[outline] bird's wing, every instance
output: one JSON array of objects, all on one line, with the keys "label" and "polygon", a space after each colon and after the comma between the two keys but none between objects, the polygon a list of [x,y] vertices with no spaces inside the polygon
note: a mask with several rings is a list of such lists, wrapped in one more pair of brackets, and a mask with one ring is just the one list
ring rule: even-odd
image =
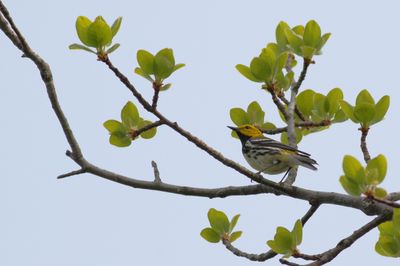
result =
[{"label": "bird's wing", "polygon": [[252,138],[254,139],[250,139],[250,142],[255,145],[259,145],[268,148],[276,148],[280,149],[297,153],[304,156],[310,157],[311,155],[308,153],[301,151],[290,146],[274,140],[269,138]]}]

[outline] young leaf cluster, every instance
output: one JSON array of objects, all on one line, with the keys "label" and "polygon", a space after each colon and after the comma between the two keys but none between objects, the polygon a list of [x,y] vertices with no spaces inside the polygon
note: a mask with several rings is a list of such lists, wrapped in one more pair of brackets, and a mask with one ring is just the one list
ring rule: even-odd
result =
[{"label": "young leaf cluster", "polygon": [[302,224],[301,220],[297,220],[291,232],[284,227],[277,227],[275,236],[273,240],[267,241],[267,245],[276,253],[284,255],[284,258],[287,258],[293,255],[298,253],[297,245],[298,246],[301,244],[303,231]]},{"label": "young leaf cluster", "polygon": [[[257,101],[253,101],[248,105],[247,110],[238,107],[230,109],[230,117],[232,121],[236,126],[240,126],[246,124],[250,124],[255,126],[263,130],[268,130],[276,128],[274,124],[264,121],[265,117],[265,113],[262,109]],[[232,131],[232,137],[238,138],[236,132]]]},{"label": "young leaf cluster", "polygon": [[222,239],[230,242],[231,243],[238,239],[242,235],[242,231],[238,231],[232,232],[237,223],[240,216],[239,214],[235,215],[229,222],[227,215],[223,212],[212,208],[208,212],[208,219],[211,227],[204,228],[200,234],[203,238],[209,242],[213,243],[217,243]]},{"label": "young leaf cluster", "polygon": [[148,120],[145,120],[140,116],[137,108],[132,102],[128,101],[121,111],[121,121],[113,120],[108,120],[103,123],[104,127],[108,130],[110,135],[109,140],[110,144],[119,147],[126,147],[130,145],[132,141],[140,136],[145,139],[149,139],[155,136],[157,131],[156,126],[148,130],[143,132],[139,135],[136,132],[142,128],[151,124],[152,122]]},{"label": "young leaf cluster", "polygon": [[376,252],[383,256],[400,258],[400,209],[396,207],[393,211],[393,216],[392,220],[381,224],[378,227],[380,234],[379,239],[376,244],[375,247]]},{"label": "young leaf cluster", "polygon": [[[113,38],[119,30],[122,21],[122,17],[117,18],[114,22],[111,27],[107,23],[102,16],[97,16],[93,22],[85,16],[79,16],[76,21],[76,29],[78,36],[80,40],[84,45],[74,43],[69,46],[70,49],[77,49],[82,50],[96,54],[100,57],[104,57],[116,50],[120,46],[121,45],[117,43],[111,46]],[[94,51],[88,47],[92,47],[96,49],[96,51]],[[110,45],[111,47],[106,50]]]},{"label": "young leaf cluster", "polygon": [[344,156],[342,167],[343,166],[344,175],[341,176],[339,180],[341,184],[344,189],[349,195],[358,196],[362,194],[366,195],[368,197],[384,198],[387,194],[386,190],[377,186],[382,183],[386,175],[387,169],[387,163],[386,159],[384,155],[380,155],[368,161],[367,166],[363,167],[359,161],[355,157],[348,155]]},{"label": "young leaf cluster", "polygon": [[263,48],[259,56],[252,59],[249,66],[241,64],[236,65],[236,69],[245,77],[250,80],[259,83],[264,83],[266,87],[276,87],[285,90],[289,88],[293,81],[294,73],[290,71],[284,74],[283,70],[287,64],[289,53],[279,51],[278,45],[275,43],[270,43],[264,48]]},{"label": "young leaf cluster", "polygon": [[343,110],[348,117],[355,123],[359,123],[364,130],[370,127],[370,126],[383,120],[386,113],[389,107],[390,103],[390,97],[386,95],[381,98],[376,104],[375,101],[371,95],[367,90],[362,90],[358,95],[356,99],[356,104],[353,106],[347,102],[343,100],[340,103]]},{"label": "young leaf cluster", "polygon": [[278,47],[282,50],[288,50],[299,56],[305,58],[303,59],[311,60],[314,55],[319,55],[323,52],[321,50],[327,41],[330,37],[331,33],[326,33],[321,36],[321,30],[319,25],[315,20],[311,20],[307,22],[305,28],[303,25],[299,25],[292,28],[285,22],[280,22],[276,30],[276,35],[277,43]]},{"label": "young leaf cluster", "polygon": [[166,84],[163,84],[163,81],[171,75],[172,73],[185,66],[185,64],[175,64],[175,59],[173,54],[173,50],[169,48],[164,48],[158,52],[154,55],[149,52],[145,50],[139,50],[137,53],[137,60],[139,67],[135,68],[134,72],[139,75],[156,85],[160,91],[167,90],[171,85],[170,83]]}]

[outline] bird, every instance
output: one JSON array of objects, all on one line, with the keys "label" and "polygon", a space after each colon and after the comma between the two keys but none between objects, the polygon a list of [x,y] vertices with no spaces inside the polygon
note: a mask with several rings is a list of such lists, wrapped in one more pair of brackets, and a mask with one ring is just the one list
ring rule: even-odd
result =
[{"label": "bird", "polygon": [[263,135],[262,131],[255,126],[250,124],[245,124],[237,127],[227,126],[232,130],[237,133],[242,145],[242,152],[245,159],[251,167],[258,171],[258,174],[263,173],[274,175],[280,174],[285,172],[285,174],[281,181],[283,181],[290,170],[295,167],[301,166],[316,171],[318,163],[313,159],[312,159],[310,154],[299,150],[290,146],[274,140]]}]

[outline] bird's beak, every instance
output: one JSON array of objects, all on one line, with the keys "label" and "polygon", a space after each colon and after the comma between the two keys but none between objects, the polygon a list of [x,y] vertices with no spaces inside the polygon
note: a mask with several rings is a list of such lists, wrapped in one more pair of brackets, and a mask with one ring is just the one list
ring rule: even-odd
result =
[{"label": "bird's beak", "polygon": [[238,128],[237,127],[227,126],[227,127],[236,132],[237,132]]}]

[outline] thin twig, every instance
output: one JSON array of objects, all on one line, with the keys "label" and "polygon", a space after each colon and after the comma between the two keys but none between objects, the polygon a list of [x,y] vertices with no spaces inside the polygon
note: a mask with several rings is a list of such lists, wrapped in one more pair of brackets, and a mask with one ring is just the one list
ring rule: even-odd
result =
[{"label": "thin twig", "polygon": [[344,250],[349,247],[357,240],[376,227],[380,224],[391,219],[392,213],[389,211],[385,213],[378,216],[370,222],[366,224],[354,232],[349,236],[341,240],[336,246],[336,247],[317,255],[320,259],[316,261],[306,265],[307,266],[320,266],[325,264],[329,262],[333,259],[340,253]]},{"label": "thin twig", "polygon": [[279,262],[284,265],[293,266],[300,266],[300,264],[294,263],[287,260],[283,258],[279,259]]},{"label": "thin twig", "polygon": [[138,136],[144,132],[145,132],[151,129],[159,126],[165,124],[162,121],[158,120],[139,129],[138,130],[130,131],[129,134],[132,139],[134,139]]},{"label": "thin twig", "polygon": [[160,177],[160,173],[156,162],[155,161],[151,161],[151,164],[153,168],[154,172],[154,182],[159,183],[161,183],[162,182]]},{"label": "thin twig", "polygon": [[[323,127],[331,125],[331,121],[329,120],[323,120],[319,122],[317,122],[307,121],[295,123],[295,127],[307,128],[314,127]],[[260,129],[263,133],[272,135],[277,134],[284,132],[286,132],[288,127],[287,126],[285,127],[277,128],[268,130],[262,129]]]},{"label": "thin twig", "polygon": [[271,94],[272,100],[284,117],[287,122],[289,118],[288,113],[285,106],[283,105],[279,99],[276,94],[275,89],[273,86],[269,86],[265,89]]},{"label": "thin twig", "polygon": [[381,199],[374,197],[372,197],[372,201],[373,200],[394,208],[400,208],[400,204],[390,200],[385,199]]},{"label": "thin twig", "polygon": [[359,129],[361,132],[362,133],[361,136],[360,146],[364,157],[365,162],[368,163],[368,162],[371,158],[371,157],[368,150],[366,140],[369,130],[369,128],[359,128]]},{"label": "thin twig", "polygon": [[156,109],[157,107],[157,105],[159,97],[160,89],[162,85],[157,82],[153,82],[153,86],[154,92],[152,101],[152,105],[153,109]]},{"label": "thin twig", "polygon": [[[264,253],[258,254],[249,253],[242,251],[239,249],[235,247],[228,241],[224,239],[223,239],[222,243],[223,243],[225,247],[235,255],[237,256],[246,258],[252,261],[265,261],[274,257],[278,254],[272,250],[270,250]],[[303,227],[315,212],[316,212],[320,205],[318,204],[311,204],[311,206],[304,216],[301,219]]]},{"label": "thin twig", "polygon": [[309,255],[301,253],[296,253],[292,255],[295,258],[300,258],[304,260],[308,260],[315,261],[320,259],[321,258],[317,256],[319,255]]},{"label": "thin twig", "polygon": [[73,171],[72,171],[68,173],[64,174],[58,176],[57,179],[60,179],[72,176],[81,174],[86,173],[86,170],[82,169],[77,170]]},{"label": "thin twig", "polygon": [[395,202],[395,201],[399,201],[400,199],[400,192],[394,192],[390,193],[389,195],[387,195],[385,199],[388,200]]},{"label": "thin twig", "polygon": [[[304,116],[302,112],[298,109],[297,105],[295,105],[295,112],[298,117],[303,121],[307,121],[307,120]],[[289,105],[290,102],[285,97],[284,93],[282,92],[278,94],[279,99],[284,103],[287,105]]]}]

